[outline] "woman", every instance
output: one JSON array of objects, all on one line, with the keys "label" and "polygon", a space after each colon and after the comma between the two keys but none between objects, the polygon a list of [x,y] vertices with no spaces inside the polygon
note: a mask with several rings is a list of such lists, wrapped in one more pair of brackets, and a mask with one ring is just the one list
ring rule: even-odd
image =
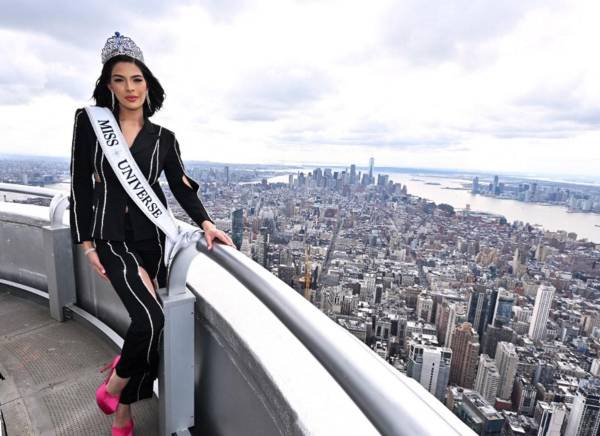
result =
[{"label": "woman", "polygon": [[[81,244],[92,268],[113,286],[131,316],[131,323],[126,333],[122,351],[106,369],[112,369],[107,379],[98,389],[96,396],[99,407],[107,414],[116,413],[113,425],[113,434],[124,435],[134,433],[129,404],[152,396],[153,383],[157,376],[159,346],[164,320],[161,300],[155,290],[166,285],[166,268],[164,264],[165,235],[136,205],[122,187],[97,140],[86,110],[79,108],[75,114],[71,166],[70,220],[73,243]],[[113,112],[133,157],[159,199],[166,205],[166,199],[158,181],[163,169],[172,192],[187,214],[203,229],[210,250],[215,240],[234,247],[230,237],[216,227],[198,197],[198,184],[186,174],[177,140],[173,132],[150,122],[149,117],[162,107],[165,96],[163,88],[144,63],[142,52],[132,40],[117,33],[108,39],[102,53],[103,68],[93,93],[96,105],[110,108]]]}]

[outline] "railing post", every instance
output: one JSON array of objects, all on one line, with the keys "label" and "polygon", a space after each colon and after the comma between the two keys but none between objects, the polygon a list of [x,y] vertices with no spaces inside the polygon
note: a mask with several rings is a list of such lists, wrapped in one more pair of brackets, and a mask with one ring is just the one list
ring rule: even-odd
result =
[{"label": "railing post", "polygon": [[69,198],[60,192],[52,198],[50,209],[50,225],[43,227],[43,240],[48,288],[50,314],[55,320],[64,321],[63,307],[76,302],[76,290],[73,257],[73,246],[70,229],[61,222]]},{"label": "railing post", "polygon": [[174,432],[178,435],[189,435],[189,428],[194,426],[195,371],[194,348],[195,344],[194,337],[195,297],[186,287],[186,277],[191,262],[198,253],[196,249],[196,242],[201,236],[201,232],[197,231],[190,234],[177,252],[170,266],[168,275],[166,288],[159,289],[165,314],[165,320],[159,374],[159,418],[160,434],[164,436],[171,436]]}]

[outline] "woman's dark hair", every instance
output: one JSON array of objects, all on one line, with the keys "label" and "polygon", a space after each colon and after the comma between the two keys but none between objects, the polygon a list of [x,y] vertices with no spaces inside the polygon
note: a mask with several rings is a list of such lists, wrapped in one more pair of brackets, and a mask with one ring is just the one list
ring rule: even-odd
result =
[{"label": "woman's dark hair", "polygon": [[[104,65],[100,76],[97,81],[92,97],[95,99],[96,105],[106,107],[112,110],[112,98],[110,90],[107,85],[110,83],[112,71],[115,64],[119,62],[128,62],[133,63],[139,67],[148,86],[151,110],[145,102],[143,106],[144,117],[150,117],[161,108],[166,96],[163,88],[159,82],[145,64],[132,57],[125,55],[118,55],[109,59]],[[114,115],[118,117],[119,106],[115,101]]]}]

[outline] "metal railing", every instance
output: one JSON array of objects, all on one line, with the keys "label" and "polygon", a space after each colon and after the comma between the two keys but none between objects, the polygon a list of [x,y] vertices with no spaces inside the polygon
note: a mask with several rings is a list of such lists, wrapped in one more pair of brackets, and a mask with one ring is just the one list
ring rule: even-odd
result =
[{"label": "metal railing", "polygon": [[203,238],[196,243],[197,250],[206,255],[231,274],[259,299],[300,341],[316,358],[344,390],[381,434],[387,436],[410,435],[474,435],[473,431],[433,396],[411,380],[400,374],[356,337],[338,325],[281,280],[234,248],[220,244],[214,244],[212,250],[208,250],[207,242]]},{"label": "metal railing", "polygon": [[49,208],[49,215],[50,225],[54,227],[62,224],[63,216],[66,209],[69,203],[69,195],[62,191],[53,189],[34,186],[22,185],[7,183],[0,183],[0,191],[24,194],[29,194],[52,199]]}]

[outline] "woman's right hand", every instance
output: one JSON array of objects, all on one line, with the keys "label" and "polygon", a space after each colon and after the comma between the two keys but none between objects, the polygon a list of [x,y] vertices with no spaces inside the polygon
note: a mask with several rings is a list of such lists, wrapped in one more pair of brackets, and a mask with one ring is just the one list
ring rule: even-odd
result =
[{"label": "woman's right hand", "polygon": [[92,251],[87,254],[88,260],[91,266],[101,278],[109,282],[111,281],[108,278],[105,273],[105,270],[99,259],[98,255],[97,255],[96,251]]}]

